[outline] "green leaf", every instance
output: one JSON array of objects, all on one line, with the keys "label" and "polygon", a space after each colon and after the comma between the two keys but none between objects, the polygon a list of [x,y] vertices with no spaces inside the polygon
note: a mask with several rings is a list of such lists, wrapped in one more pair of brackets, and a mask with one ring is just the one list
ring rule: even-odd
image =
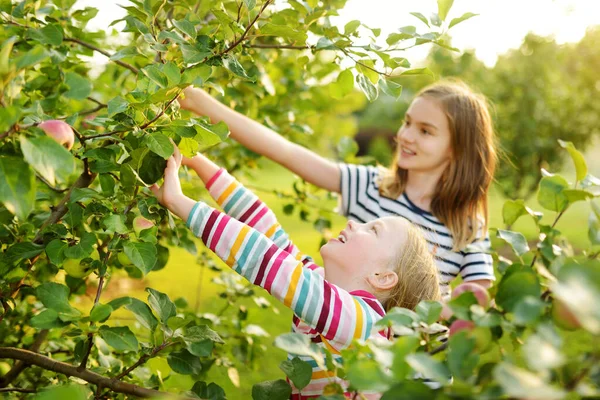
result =
[{"label": "green leaf", "polygon": [[195,38],[196,36],[196,30],[194,24],[187,20],[187,19],[184,19],[180,20],[173,20],[173,25],[183,33],[185,34],[191,38]]},{"label": "green leaf", "polygon": [[226,68],[230,71],[236,75],[254,82],[256,78],[254,76],[250,76],[244,68],[234,56],[229,55],[223,59],[223,63]]},{"label": "green leaf", "polygon": [[294,386],[300,390],[307,386],[311,379],[312,375],[312,366],[308,363],[299,359],[298,357],[295,357],[291,360],[286,360],[280,363],[280,368],[286,375],[294,384]]},{"label": "green leaf", "polygon": [[291,386],[285,381],[281,379],[277,380],[267,381],[253,385],[252,390],[252,400],[285,400],[289,399],[292,392]]},{"label": "green leaf", "polygon": [[307,35],[304,31],[292,29],[290,26],[284,25],[279,25],[272,23],[268,22],[259,28],[259,35],[270,36],[277,36],[296,43],[296,45],[303,45],[307,39]]},{"label": "green leaf", "polygon": [[103,304],[97,303],[99,304],[94,305],[90,314],[90,320],[96,322],[100,322],[105,320],[109,318],[113,310],[111,306],[107,304]]},{"label": "green leaf", "polygon": [[110,100],[107,104],[108,117],[112,117],[117,114],[124,112],[127,110],[129,104],[126,100],[119,96],[117,96]]},{"label": "green leaf", "polygon": [[37,395],[35,395],[35,400],[66,400],[64,399],[73,400],[85,400],[89,399],[88,394],[89,389],[87,389],[82,385],[70,385],[66,386],[52,386],[47,390],[39,391]]},{"label": "green leaf", "polygon": [[55,265],[60,266],[64,259],[64,252],[68,245],[60,239],[54,239],[46,246],[45,251],[51,263]]},{"label": "green leaf", "polygon": [[199,381],[194,384],[191,391],[197,395],[202,399],[213,400],[226,400],[225,391],[218,385],[213,382],[207,385],[205,382]]},{"label": "green leaf", "polygon": [[134,265],[144,274],[150,273],[156,262],[157,251],[155,245],[151,243],[133,242],[128,242],[123,245],[124,251]]},{"label": "green leaf", "polygon": [[43,246],[30,242],[17,242],[8,248],[6,252],[6,256],[5,260],[9,263],[15,263],[21,260],[30,258],[34,257],[39,254],[43,251]]},{"label": "green leaf", "polygon": [[310,342],[310,339],[306,335],[295,333],[287,333],[278,336],[274,342],[275,346],[293,355],[304,356],[308,356],[314,358],[317,363],[322,365],[324,361],[323,355],[314,344]]},{"label": "green leaf", "polygon": [[133,312],[137,320],[141,325],[150,330],[154,331],[158,325],[158,321],[147,304],[135,298],[131,298],[131,303],[126,305],[125,308],[130,311]]},{"label": "green leaf", "polygon": [[59,25],[55,24],[49,24],[40,29],[32,30],[31,29],[30,34],[33,39],[43,44],[56,46],[60,46],[63,41],[63,32]]},{"label": "green leaf", "polygon": [[432,324],[436,322],[439,318],[442,310],[442,304],[436,301],[421,301],[417,306],[415,310],[419,316],[421,320],[427,324]]},{"label": "green leaf", "polygon": [[462,331],[450,337],[448,351],[448,366],[451,373],[456,379],[467,381],[471,377],[473,376],[473,372],[479,361],[479,356],[475,349],[476,342],[474,338],[467,335],[467,332]]},{"label": "green leaf", "polygon": [[37,329],[47,329],[60,328],[68,325],[68,323],[62,322],[59,318],[59,314],[55,310],[51,309],[47,309],[32,317],[29,322],[31,326]]},{"label": "green leaf", "polygon": [[360,391],[369,391],[382,392],[388,389],[389,386],[386,382],[386,377],[382,370],[382,366],[376,361],[372,359],[358,359],[360,360],[355,360],[348,366],[346,368],[347,379],[351,382],[352,387],[353,387]]},{"label": "green leaf", "polygon": [[72,72],[67,72],[65,75],[65,83],[69,88],[69,90],[63,94],[65,97],[76,100],[82,100],[87,98],[90,94],[92,90],[92,85],[90,82],[90,80],[76,73]]},{"label": "green leaf", "polygon": [[337,152],[340,159],[344,160],[348,160],[355,156],[358,153],[359,149],[358,145],[355,140],[349,137],[342,137],[339,141],[336,147]]},{"label": "green leaf", "polygon": [[379,82],[379,86],[383,92],[392,97],[396,99],[399,99],[402,93],[402,85],[399,84],[391,80],[387,79],[381,79]]},{"label": "green leaf", "polygon": [[167,161],[162,157],[155,153],[150,151],[148,151],[143,157],[140,165],[138,171],[139,176],[145,184],[150,185],[156,182],[163,176]]},{"label": "green leaf", "polygon": [[430,27],[429,23],[426,17],[422,14],[418,12],[410,12],[410,14],[414,16],[420,20],[429,27]]},{"label": "green leaf", "polygon": [[30,67],[39,63],[51,55],[44,47],[40,46],[36,46],[25,54],[20,56],[16,59],[15,63],[18,69],[22,69]]},{"label": "green leaf", "polygon": [[533,218],[536,225],[542,217],[542,213],[536,212],[527,207],[522,199],[517,200],[508,200],[504,203],[502,211],[504,223],[508,226],[512,225],[523,215],[529,214]]},{"label": "green leaf", "polygon": [[449,381],[450,373],[444,364],[438,361],[426,353],[414,353],[406,356],[406,362],[417,372],[421,374],[426,378],[433,380],[442,384],[447,384]]},{"label": "green leaf", "polygon": [[429,68],[425,67],[426,68],[421,68],[409,69],[404,71],[399,75],[428,75],[434,78],[436,78],[434,74]]},{"label": "green leaf", "polygon": [[551,387],[539,376],[526,370],[517,367],[506,362],[501,362],[495,368],[493,372],[493,377],[500,385],[506,395],[516,398],[529,398],[533,392],[536,398],[548,400],[554,400],[563,399],[566,394],[562,389]]},{"label": "green leaf", "polygon": [[169,85],[170,86],[178,85],[180,83],[181,79],[181,74],[179,69],[175,63],[171,62],[167,62],[167,63],[163,65],[162,72],[166,75],[168,79]]},{"label": "green leaf", "polygon": [[569,187],[568,182],[562,177],[558,175],[554,175],[550,176],[545,176],[540,180],[537,196],[538,203],[543,207],[549,210],[558,212],[563,211],[568,204],[568,200],[563,191]]},{"label": "green leaf", "polygon": [[161,322],[166,325],[169,318],[176,315],[176,307],[166,294],[150,288],[145,289],[149,294],[148,298],[148,302],[153,310],[157,313]]},{"label": "green leaf", "polygon": [[370,102],[374,101],[378,96],[378,91],[377,87],[373,85],[373,84],[366,76],[362,74],[358,74],[356,78],[356,82],[367,98]]},{"label": "green leaf", "polygon": [[[0,53],[0,76],[7,74],[10,70],[10,61],[12,49],[14,44],[17,40],[17,36],[12,36],[4,41],[1,48]],[[4,128],[0,130],[5,130]]]},{"label": "green leaf", "polygon": [[583,156],[575,147],[572,142],[563,141],[558,139],[560,146],[566,149],[569,153],[572,159],[575,166],[576,172],[576,177],[577,181],[583,180],[586,176],[588,172],[587,165]]},{"label": "green leaf", "polygon": [[337,80],[331,84],[329,86],[331,96],[336,99],[341,99],[350,93],[351,93],[354,88],[354,81],[352,72],[350,69],[346,69],[339,74]]},{"label": "green leaf", "polygon": [[180,350],[172,352],[167,356],[167,361],[169,366],[174,372],[185,375],[198,374],[202,369],[202,365],[197,357],[193,355],[185,349]]},{"label": "green leaf", "polygon": [[141,71],[144,75],[148,77],[152,82],[156,83],[159,87],[164,88],[168,87],[168,79],[166,75],[161,71],[159,69],[156,65],[149,65],[149,66],[142,68]]},{"label": "green leaf", "polygon": [[217,332],[216,332],[205,325],[200,325],[198,326],[193,326],[187,329],[183,339],[186,343],[193,343],[200,342],[205,340],[209,340],[213,342],[223,344],[224,342]]},{"label": "green leaf", "polygon": [[358,20],[353,20],[349,22],[344,26],[344,34],[347,35],[353,34],[358,28],[361,24],[362,23]]},{"label": "green leaf", "polygon": [[79,317],[81,313],[70,305],[68,299],[69,293],[69,288],[60,284],[52,282],[47,282],[38,286],[35,290],[37,298],[39,299],[46,308],[51,309],[57,312],[60,319],[64,321],[68,321],[76,319]]},{"label": "green leaf", "polygon": [[68,178],[75,170],[75,160],[72,154],[49,136],[29,137],[21,136],[20,141],[23,154],[26,161],[44,178],[52,185],[55,186],[57,181],[65,182]]},{"label": "green leaf", "polygon": [[212,73],[212,67],[208,65],[204,64],[199,64],[189,68],[186,68],[181,77],[181,83],[186,84],[192,84],[198,86],[202,86],[210,77]]},{"label": "green leaf", "polygon": [[480,14],[470,13],[472,12],[467,12],[460,17],[452,19],[448,27],[449,28],[451,28],[456,25],[466,20],[479,15]]},{"label": "green leaf", "polygon": [[100,336],[105,340],[108,345],[119,351],[138,351],[138,342],[135,336],[128,327],[109,327],[104,325],[100,327],[99,332]]},{"label": "green leaf", "polygon": [[75,245],[67,247],[64,251],[64,255],[69,258],[76,259],[82,259],[87,257],[91,254],[94,249],[93,245],[97,243],[97,238],[93,233],[85,232],[81,235],[80,241]]},{"label": "green leaf", "polygon": [[209,57],[213,55],[212,51],[206,48],[199,45],[192,46],[187,44],[184,44],[180,46],[185,64],[194,64],[199,63],[203,61]]},{"label": "green leaf", "polygon": [[527,326],[533,323],[539,319],[544,312],[545,304],[543,301],[538,298],[531,296],[526,296],[521,298],[515,306],[513,310],[514,318],[514,324],[521,326]]},{"label": "green leaf", "polygon": [[253,10],[256,5],[256,0],[244,0],[245,5],[246,4],[248,11],[249,11]]},{"label": "green leaf", "polygon": [[167,159],[172,155],[174,150],[173,145],[167,136],[159,132],[152,132],[152,133],[145,135],[143,143],[152,151],[165,159]]},{"label": "green leaf", "polygon": [[530,250],[526,239],[522,233],[511,231],[498,229],[497,233],[497,237],[502,239],[508,243],[519,257],[526,253]]},{"label": "green leaf", "polygon": [[524,271],[516,272],[504,277],[499,284],[496,296],[496,303],[506,311],[511,313],[519,301],[527,296],[531,296],[539,298],[541,294],[541,286],[535,273]]},{"label": "green leaf", "polygon": [[33,209],[35,201],[35,176],[29,165],[19,158],[0,156],[0,202],[2,202],[8,211],[17,216],[20,220],[25,221],[28,215]]},{"label": "green leaf", "polygon": [[439,0],[437,1],[438,5],[438,14],[439,18],[443,21],[446,19],[447,15],[453,4],[454,0]]},{"label": "green leaf", "polygon": [[103,218],[102,223],[105,227],[105,233],[113,233],[124,234],[130,231],[125,224],[125,216],[122,214],[109,214]]}]

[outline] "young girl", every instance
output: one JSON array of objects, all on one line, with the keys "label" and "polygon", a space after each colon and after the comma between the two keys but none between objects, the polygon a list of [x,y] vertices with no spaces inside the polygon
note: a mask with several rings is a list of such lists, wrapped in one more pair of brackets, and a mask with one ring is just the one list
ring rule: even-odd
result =
[{"label": "young girl", "polygon": [[347,164],[336,164],[301,146],[290,142],[268,128],[218,102],[202,90],[191,88],[185,89],[185,98],[179,101],[183,108],[211,118],[212,122],[224,121],[229,127],[233,138],[251,150],[265,156],[287,168],[308,182],[330,191],[341,193],[341,212],[350,219],[365,223],[384,216],[400,215],[425,230],[430,250],[434,256],[440,273],[441,290],[445,298],[449,293],[449,282],[460,274],[464,281],[471,281],[489,287],[494,279],[492,260],[489,255],[477,249],[488,245],[487,230],[487,195],[494,173],[496,157],[492,124],[485,99],[460,82],[440,82],[424,89],[414,99],[397,134],[397,148],[393,164],[387,169]]},{"label": "young girl", "polygon": [[[178,174],[181,156],[177,148],[175,154],[168,160],[163,187],[155,185],[151,188],[161,203],[176,215],[185,220],[192,232],[233,269],[251,282],[263,288],[295,312],[293,331],[311,336],[311,341],[328,349],[336,356],[355,339],[368,339],[376,322],[383,317],[388,309],[397,306],[413,309],[422,300],[438,300],[440,296],[437,270],[425,242],[418,229],[404,219],[397,217],[385,217],[363,224],[351,221],[338,237],[329,241],[320,250],[325,268],[319,267],[293,244],[268,207],[224,170],[201,155],[185,160],[185,164],[193,168],[205,183],[211,195],[228,214],[221,213],[202,202],[196,202],[182,194]],[[325,386],[334,381],[345,384],[321,368],[309,357],[299,357],[313,365],[312,381],[300,392],[294,387],[292,399],[315,398],[322,394]],[[387,330],[372,333],[389,339]]]}]

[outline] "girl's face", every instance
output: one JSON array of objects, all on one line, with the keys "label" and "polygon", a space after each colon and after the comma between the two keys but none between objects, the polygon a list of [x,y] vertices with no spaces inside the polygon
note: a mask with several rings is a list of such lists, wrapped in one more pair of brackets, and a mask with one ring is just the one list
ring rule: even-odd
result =
[{"label": "girl's face", "polygon": [[364,224],[349,220],[346,227],[337,238],[329,240],[320,250],[325,266],[325,276],[327,280],[347,290],[354,290],[364,284],[365,280],[373,274],[388,270],[391,262],[399,253],[407,240],[407,227],[408,221],[401,217],[385,217]]},{"label": "girl's face", "polygon": [[412,103],[405,115],[405,120],[397,134],[397,147],[399,156],[397,162],[401,169],[417,172],[437,172],[442,173],[448,166],[452,158],[451,135],[447,116],[435,100],[425,97],[417,97]]}]

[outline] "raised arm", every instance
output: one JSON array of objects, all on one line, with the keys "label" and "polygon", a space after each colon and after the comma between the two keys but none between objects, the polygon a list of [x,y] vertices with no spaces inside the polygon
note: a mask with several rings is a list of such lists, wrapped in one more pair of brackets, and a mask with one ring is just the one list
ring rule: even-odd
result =
[{"label": "raised arm", "polygon": [[197,114],[208,116],[214,124],[221,121],[227,124],[234,139],[247,148],[268,158],[278,163],[312,184],[332,192],[340,193],[340,171],[335,163],[301,146],[287,140],[269,128],[224,105],[200,89],[189,87],[184,91],[185,98],[178,100],[182,108],[189,110]]}]

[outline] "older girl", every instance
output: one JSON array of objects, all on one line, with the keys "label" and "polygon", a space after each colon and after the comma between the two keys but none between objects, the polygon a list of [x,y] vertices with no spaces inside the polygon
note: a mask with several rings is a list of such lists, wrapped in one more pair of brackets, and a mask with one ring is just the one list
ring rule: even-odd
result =
[{"label": "older girl", "polygon": [[342,213],[351,219],[364,223],[383,216],[394,215],[401,216],[426,229],[427,242],[439,268],[441,288],[444,295],[448,295],[450,281],[460,274],[464,281],[471,281],[489,287],[494,279],[492,258],[480,249],[488,245],[487,230],[488,221],[487,208],[489,187],[493,177],[496,161],[492,123],[485,99],[460,82],[439,82],[420,91],[406,113],[404,122],[398,131],[396,155],[391,166],[387,169],[347,164],[338,164],[287,140],[268,128],[220,103],[201,90],[187,87],[184,99],[180,100],[182,108],[210,117],[213,122],[224,121],[229,127],[233,138],[249,149],[273,160],[314,185],[341,194]]}]

